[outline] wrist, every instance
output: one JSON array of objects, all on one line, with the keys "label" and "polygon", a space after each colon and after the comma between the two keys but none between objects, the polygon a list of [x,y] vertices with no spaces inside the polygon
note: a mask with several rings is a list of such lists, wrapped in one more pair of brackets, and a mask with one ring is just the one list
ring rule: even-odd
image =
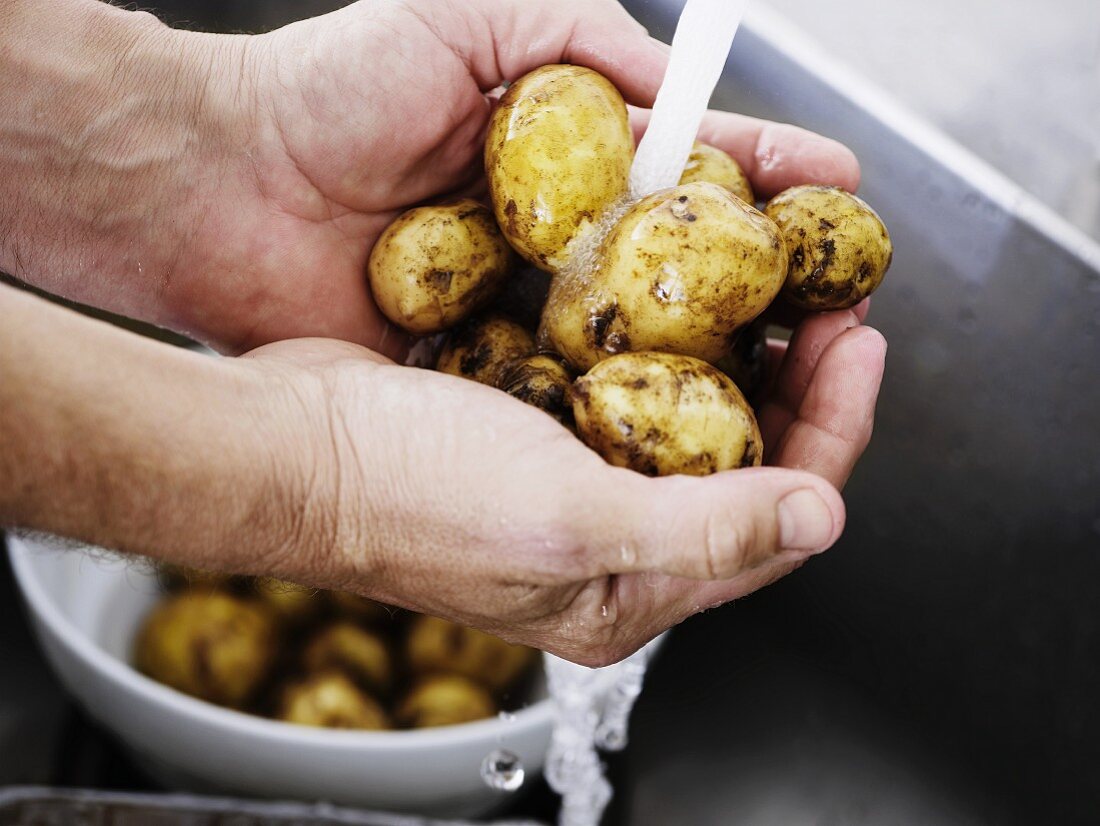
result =
[{"label": "wrist", "polygon": [[197,231],[212,199],[215,182],[223,179],[231,148],[242,143],[249,126],[240,119],[229,86],[246,78],[245,37],[178,32],[146,13],[125,11],[95,0],[57,0],[49,4],[25,0],[9,0],[0,14],[0,76],[11,81],[0,87],[0,163],[6,172],[0,191],[0,268],[50,291],[107,309],[172,327],[174,321],[162,297],[171,291],[179,252]]},{"label": "wrist", "polygon": [[229,360],[209,358],[139,338],[0,286],[0,312],[5,319],[0,335],[0,524],[45,531],[130,553],[140,553],[185,564],[242,571],[263,570],[285,549],[283,478],[275,473],[277,447],[259,423],[264,415],[255,383]]}]

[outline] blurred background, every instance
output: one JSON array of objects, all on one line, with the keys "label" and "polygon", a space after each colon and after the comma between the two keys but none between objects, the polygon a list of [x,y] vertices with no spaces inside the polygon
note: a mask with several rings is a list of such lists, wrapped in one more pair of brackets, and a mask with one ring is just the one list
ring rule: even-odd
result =
[{"label": "blurred background", "polygon": [[[1026,4],[1016,0],[835,0],[758,0],[755,17],[738,38],[717,103],[802,125],[849,142],[864,163],[864,194],[882,214],[896,241],[896,263],[871,317],[892,343],[875,440],[847,492],[851,518],[846,536],[834,551],[768,591],[692,620],[674,634],[640,701],[628,751],[612,763],[619,797],[610,822],[627,824],[1092,824],[1100,822],[1100,547],[1100,249],[1090,239],[1100,240],[1100,2],[1081,0]],[[10,582],[0,576],[0,783],[47,782],[133,786],[118,748],[66,702],[30,644]],[[262,31],[343,3],[246,0],[175,0],[154,5],[173,24],[226,31]],[[680,4],[674,0],[628,0],[626,5],[662,39],[669,39]]]}]

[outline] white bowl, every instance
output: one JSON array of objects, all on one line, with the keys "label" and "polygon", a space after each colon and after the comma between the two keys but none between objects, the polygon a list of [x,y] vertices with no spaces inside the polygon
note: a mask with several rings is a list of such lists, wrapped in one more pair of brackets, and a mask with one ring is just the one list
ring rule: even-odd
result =
[{"label": "white bowl", "polygon": [[157,597],[157,584],[151,573],[102,552],[85,553],[34,540],[9,537],[10,557],[40,643],[61,680],[95,718],[118,735],[135,752],[141,764],[169,787],[283,799],[325,800],[347,805],[456,817],[481,815],[504,802],[507,793],[492,790],[480,779],[480,764],[489,751],[503,747],[518,754],[530,776],[541,770],[551,731],[552,709],[542,690],[537,700],[508,719],[494,718],[462,725],[403,732],[336,731],[286,724],[221,708],[172,690],[136,672],[128,663],[128,651],[139,620]]}]

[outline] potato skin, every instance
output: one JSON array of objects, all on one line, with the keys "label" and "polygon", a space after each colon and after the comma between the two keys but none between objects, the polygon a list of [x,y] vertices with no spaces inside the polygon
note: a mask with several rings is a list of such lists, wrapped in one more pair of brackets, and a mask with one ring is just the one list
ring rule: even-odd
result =
[{"label": "potato skin", "polygon": [[560,422],[567,418],[571,420],[571,410],[568,399],[569,390],[574,377],[565,365],[555,357],[545,354],[538,354],[514,361],[502,371],[497,384],[498,388],[521,401],[541,409],[555,418]]},{"label": "potato skin", "polygon": [[786,253],[777,227],[771,220],[717,184],[696,182],[657,192],[633,204],[607,235],[588,269],[557,276],[553,281],[540,328],[538,341],[562,355],[577,371],[589,370],[601,359],[627,351],[660,351],[692,356],[714,363],[729,350],[735,333],[762,313],[779,292],[787,272]]},{"label": "potato skin", "polygon": [[528,331],[515,322],[503,317],[494,315],[469,321],[452,332],[440,353],[436,367],[438,371],[470,379],[496,387],[501,372],[514,360],[535,354],[535,340]]},{"label": "potato skin", "polygon": [[352,683],[345,675],[338,672],[322,672],[285,686],[282,692],[276,718],[287,722],[318,727],[348,729],[381,730],[389,728],[389,723],[386,713],[378,703]]},{"label": "potato skin", "polygon": [[645,352],[623,354],[604,360],[573,384],[573,408],[579,437],[612,465],[630,468],[653,477],[680,474],[700,476],[734,468],[761,465],[763,454],[762,438],[750,406],[732,380],[707,363],[690,357],[663,353]]},{"label": "potato skin", "polygon": [[777,223],[785,239],[790,257],[789,269],[783,291],[788,300],[800,307],[811,310],[834,310],[852,307],[871,294],[881,283],[892,259],[892,245],[887,229],[879,217],[864,201],[840,188],[814,185],[792,187],[778,195],[765,206],[765,213]]},{"label": "potato skin", "polygon": [[718,148],[702,142],[695,141],[679,183],[708,182],[722,186],[749,205],[755,204],[755,197],[749,181],[739,164],[729,154]]},{"label": "potato skin", "polygon": [[340,671],[377,694],[386,694],[394,683],[394,664],[385,640],[379,635],[366,630],[351,622],[338,621],[318,631],[307,643],[302,654],[303,665],[308,672],[315,673],[332,670]]},{"label": "potato skin", "polygon": [[480,309],[499,291],[513,267],[514,256],[488,208],[471,199],[464,199],[451,204],[414,208],[399,216],[381,235],[373,248],[368,264],[368,278],[375,301],[388,320],[414,335],[429,335],[448,329]]},{"label": "potato skin", "polygon": [[758,320],[741,331],[731,351],[714,365],[734,382],[748,400],[754,400],[763,388],[768,366],[767,326],[762,319]]},{"label": "potato skin", "polygon": [[268,675],[274,661],[277,645],[276,622],[271,613],[258,604],[217,591],[206,593],[183,593],[167,597],[159,603],[144,620],[134,643],[134,662],[137,669],[153,679],[187,694],[221,705],[240,708],[252,697]]},{"label": "potato skin", "polygon": [[535,661],[535,650],[523,646],[513,645],[489,634],[435,617],[421,616],[416,619],[409,632],[406,651],[409,665],[416,672],[422,674],[450,673],[459,674],[495,692],[504,691],[513,685]]},{"label": "potato skin", "polygon": [[565,265],[569,243],[599,220],[605,209],[626,195],[634,145],[625,103],[617,89],[603,76],[585,67],[566,65],[548,65],[532,71],[511,85],[491,118],[485,148],[485,167],[496,218],[507,240],[527,261],[550,272]]},{"label": "potato skin", "polygon": [[417,684],[397,707],[396,716],[403,725],[414,728],[424,728],[465,723],[493,716],[497,710],[496,704],[483,687],[459,675],[452,674],[428,677]]}]

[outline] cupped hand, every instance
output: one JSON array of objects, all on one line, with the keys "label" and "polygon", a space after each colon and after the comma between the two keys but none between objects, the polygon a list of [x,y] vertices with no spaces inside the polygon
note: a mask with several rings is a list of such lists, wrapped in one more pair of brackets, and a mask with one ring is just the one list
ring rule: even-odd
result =
[{"label": "cupped hand", "polygon": [[[501,84],[545,63],[570,62],[587,65],[609,76],[633,105],[650,105],[663,75],[667,52],[613,0],[474,0],[459,4],[419,0],[371,0],[261,36],[201,40],[204,50],[213,52],[204,113],[232,114],[231,123],[204,151],[217,159],[186,171],[200,190],[177,225],[188,229],[185,237],[172,243],[171,277],[158,296],[171,326],[180,327],[224,351],[242,351],[277,339],[321,335],[351,341],[399,359],[408,342],[386,324],[369,295],[363,269],[375,239],[400,210],[483,186],[482,146],[495,92]],[[759,193],[767,195],[798,182],[827,182],[855,188],[859,166],[843,146],[800,129],[714,112],[700,135],[731,152],[744,165]]]},{"label": "cupped hand", "polygon": [[453,619],[593,666],[617,661],[672,625],[703,609],[738,597],[776,579],[835,542],[844,525],[844,507],[838,492],[868,441],[883,364],[885,341],[850,311],[814,316],[797,329],[760,414],[771,467],[729,471],[705,478],[673,477],[654,479],[608,465],[549,416],[494,389],[451,376],[399,366],[353,344],[310,339],[277,343],[256,350],[242,362],[273,398],[269,405],[280,448],[279,472],[287,502],[300,503],[287,523],[286,554],[266,561],[281,577],[358,592],[377,599]]}]

